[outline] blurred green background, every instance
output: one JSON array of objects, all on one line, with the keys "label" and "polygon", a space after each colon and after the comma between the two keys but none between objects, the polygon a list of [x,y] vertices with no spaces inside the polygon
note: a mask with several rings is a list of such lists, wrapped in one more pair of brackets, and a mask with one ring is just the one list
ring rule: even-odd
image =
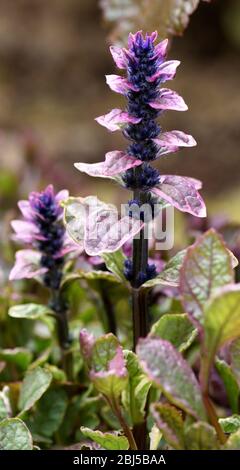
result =
[{"label": "blurred green background", "polygon": [[[71,194],[87,195],[93,193],[106,200],[123,201],[128,194],[113,184],[95,180],[79,173],[72,165],[77,161],[100,162],[107,151],[124,148],[126,144],[120,133],[109,133],[95,122],[94,118],[109,111],[113,107],[124,107],[124,98],[110,91],[105,82],[105,74],[116,72],[108,50],[107,37],[108,32],[97,0],[2,0],[0,8],[0,146],[0,195],[1,211],[5,208],[15,211],[17,198],[26,194],[31,190],[53,182],[57,188],[67,187]],[[240,0],[217,0],[210,3],[202,2],[190,19],[190,23],[182,37],[175,37],[172,41],[169,57],[180,59],[182,63],[175,80],[167,85],[181,93],[190,107],[187,113],[167,112],[161,121],[164,130],[179,129],[192,134],[198,142],[198,148],[186,150],[157,162],[161,172],[193,176],[202,179],[204,186],[203,194],[207,199],[210,213],[221,212],[240,222],[239,202],[240,198],[240,134],[239,130],[240,114],[239,78],[240,74]]]}]

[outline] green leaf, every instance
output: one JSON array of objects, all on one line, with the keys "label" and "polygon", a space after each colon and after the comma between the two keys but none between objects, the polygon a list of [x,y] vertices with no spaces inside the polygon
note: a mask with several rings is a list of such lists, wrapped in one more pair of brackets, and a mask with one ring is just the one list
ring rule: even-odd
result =
[{"label": "green leaf", "polygon": [[229,402],[230,405],[233,413],[237,413],[238,411],[239,394],[240,392],[238,384],[233,372],[232,371],[230,366],[224,361],[217,358],[216,361],[216,366],[217,370],[223,381],[226,391]]},{"label": "green leaf", "polygon": [[240,415],[235,414],[226,418],[221,418],[220,417],[219,422],[224,432],[228,434],[236,432],[239,428],[240,430]]},{"label": "green leaf", "polygon": [[26,370],[31,362],[33,356],[31,352],[28,349],[20,347],[16,347],[18,348],[8,349],[1,349],[0,352],[0,359],[2,359],[8,363],[10,363],[14,364],[20,368],[22,370]]},{"label": "green leaf", "polygon": [[61,285],[61,289],[66,287],[69,283],[74,282],[72,281],[83,279],[91,281],[98,280],[105,280],[114,283],[119,283],[119,279],[117,278],[111,273],[107,271],[83,271],[79,270],[74,273],[69,273],[65,275],[62,281]]},{"label": "green leaf", "polygon": [[205,309],[204,320],[204,329],[205,333],[204,344],[204,355],[202,359],[203,363],[203,381],[205,381],[206,383],[210,368],[214,360],[215,355],[219,348],[227,342],[235,339],[240,336],[240,284],[225,286],[221,291],[216,294],[207,305]]},{"label": "green leaf", "polygon": [[183,450],[184,448],[183,420],[181,415],[179,411],[174,407],[168,404],[156,403],[151,406],[151,412],[154,419],[166,442],[176,449]]},{"label": "green leaf", "polygon": [[121,250],[111,253],[105,253],[101,255],[105,263],[107,268],[113,273],[114,273],[117,278],[125,283],[126,283],[126,279],[123,273],[124,269],[124,262],[126,258]]},{"label": "green leaf", "polygon": [[52,378],[52,374],[48,371],[40,367],[34,369],[27,372],[24,378],[20,392],[19,401],[18,406],[21,411],[26,411],[32,407],[40,398],[45,392],[49,386],[51,382]]},{"label": "green leaf", "polygon": [[117,338],[110,333],[97,339],[93,345],[91,356],[90,378],[99,392],[111,398],[118,398],[126,386],[128,378],[127,370],[126,368],[122,349]]},{"label": "green leaf", "polygon": [[0,390],[0,421],[11,416],[12,412],[11,407],[9,396],[9,387],[7,386],[5,386],[1,392]]},{"label": "green leaf", "polygon": [[29,426],[32,433],[42,436],[50,438],[59,428],[62,422],[67,408],[68,402],[68,398],[66,392],[62,389],[58,388],[53,389],[49,389],[42,397],[37,404],[36,412]]},{"label": "green leaf", "polygon": [[0,424],[0,450],[33,450],[33,446],[32,439],[31,435],[27,427],[24,422],[17,418],[10,418],[3,420]]},{"label": "green leaf", "polygon": [[240,388],[240,339],[236,339],[238,340],[233,341],[230,346],[231,366],[233,372],[235,376],[239,386]]},{"label": "green leaf", "polygon": [[162,437],[162,434],[156,425],[154,424],[149,434],[150,444],[150,450],[157,450]]},{"label": "green leaf", "polygon": [[154,287],[158,285],[169,286],[178,287],[180,280],[180,270],[182,266],[184,258],[186,254],[186,249],[179,252],[166,263],[165,267],[155,278],[148,281],[143,284],[140,288],[150,288]]},{"label": "green leaf", "polygon": [[136,355],[130,351],[125,351],[124,356],[126,360],[126,367],[128,371],[129,378],[127,386],[122,395],[122,400],[124,407],[128,414],[130,418],[133,425],[143,422],[145,414],[144,411],[148,394],[151,384],[151,382],[146,375],[143,370]]},{"label": "green leaf", "polygon": [[164,314],[152,327],[150,333],[151,335],[159,337],[168,341],[171,343],[181,352],[185,351],[192,343],[198,334],[197,329],[193,325],[189,319],[188,314]]},{"label": "green leaf", "polygon": [[203,406],[200,388],[195,376],[187,362],[183,358],[179,352],[168,341],[157,338],[148,337],[139,341],[137,348],[137,352],[144,370],[155,385],[159,387],[170,402],[177,406],[196,418],[205,418],[205,411]]},{"label": "green leaf", "polygon": [[31,303],[28,304],[16,305],[10,308],[8,313],[10,317],[17,318],[24,318],[34,320],[42,317],[49,314],[54,314],[54,312],[48,307],[43,305]]},{"label": "green leaf", "polygon": [[227,441],[227,442],[224,447],[225,450],[240,450],[240,429],[238,429],[235,433],[231,434]]},{"label": "green leaf", "polygon": [[62,203],[64,210],[64,223],[69,234],[72,239],[83,248],[84,232],[85,208],[82,202],[83,200],[82,198],[78,198],[70,197]]},{"label": "green leaf", "polygon": [[104,449],[109,450],[128,450],[129,448],[129,444],[127,438],[123,436],[108,432],[104,433],[100,431],[94,431],[90,429],[85,427],[81,427],[81,431],[85,437],[89,438],[98,444]]},{"label": "green leaf", "polygon": [[230,253],[226,247],[221,236],[212,228],[198,239],[195,244],[188,248],[181,271],[180,288],[184,307],[186,312],[192,315],[201,323],[203,322],[203,312],[207,301],[212,295],[216,289],[231,283],[234,281],[234,277]]},{"label": "green leaf", "polygon": [[220,448],[217,438],[216,433],[214,428],[207,423],[203,422],[197,422],[187,427],[185,431],[185,444],[187,450],[216,450]]}]

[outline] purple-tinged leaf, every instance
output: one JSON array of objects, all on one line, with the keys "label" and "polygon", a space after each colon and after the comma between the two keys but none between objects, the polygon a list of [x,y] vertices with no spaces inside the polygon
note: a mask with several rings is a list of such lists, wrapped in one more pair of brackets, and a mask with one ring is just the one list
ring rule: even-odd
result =
[{"label": "purple-tinged leaf", "polygon": [[151,406],[151,413],[158,428],[161,432],[163,436],[167,443],[171,445],[174,449],[183,450],[184,448],[184,432],[183,421],[181,413],[174,407],[172,405],[160,403],[156,403]]},{"label": "purple-tinged leaf", "polygon": [[97,339],[93,346],[90,367],[90,378],[98,391],[110,399],[114,399],[118,398],[126,386],[128,378],[128,373],[126,368],[122,349],[116,337],[110,333]]},{"label": "purple-tinged leaf", "polygon": [[[117,251],[124,243],[139,233],[144,224],[138,220],[126,216],[119,220],[117,220],[108,210],[108,213],[99,213],[95,222],[89,216],[85,228],[85,250],[88,255],[95,256],[104,253],[109,253]],[[93,237],[93,233],[97,235]]]},{"label": "purple-tinged leaf", "polygon": [[130,83],[127,79],[117,75],[111,74],[113,75],[106,75],[106,82],[110,88],[112,90],[118,93],[125,95],[131,90],[134,91],[139,91],[137,87]]},{"label": "purple-tinged leaf", "polygon": [[104,253],[108,253],[116,251],[127,241],[133,238],[140,231],[144,224],[140,221],[127,216],[118,220],[118,212],[116,207],[111,204],[106,204],[99,200],[94,196],[90,196],[86,198],[69,198],[64,205],[65,209],[64,220],[68,232],[75,242],[83,246],[87,254],[91,256],[95,256]]},{"label": "purple-tinged leaf", "polygon": [[195,186],[196,186],[191,178],[173,175],[164,175],[160,177],[160,184],[156,187],[151,190],[156,195],[165,200],[175,207],[181,211],[189,213],[198,217],[206,217],[206,208],[203,199],[197,191]]},{"label": "purple-tinged leaf", "polygon": [[168,110],[185,111],[189,108],[188,107],[182,97],[176,93],[176,92],[169,89],[163,88],[161,88],[159,94],[159,95],[154,101],[150,101],[149,104],[152,108],[162,110]]},{"label": "purple-tinged leaf", "polygon": [[142,161],[137,159],[132,156],[126,154],[122,151],[111,151],[106,154],[104,162],[90,164],[84,163],[75,163],[75,167],[80,171],[94,177],[111,177],[115,175],[119,175],[128,169],[133,168],[142,164]]},{"label": "purple-tinged leaf", "polygon": [[40,263],[41,257],[41,253],[36,251],[32,250],[25,249],[27,250],[20,250],[16,252],[15,258],[15,263],[10,273],[9,278],[10,281],[22,279],[26,278],[27,279],[35,278],[47,272],[47,268],[41,267]]},{"label": "purple-tinged leaf", "polygon": [[155,385],[159,387],[170,402],[188,413],[198,419],[205,418],[205,413],[202,401],[200,388],[195,376],[190,367],[179,352],[168,341],[157,338],[148,337],[144,339],[140,339],[137,349],[137,353],[139,357],[144,370]]},{"label": "purple-tinged leaf", "polygon": [[147,78],[148,82],[153,83],[156,79],[160,78],[162,83],[166,81],[171,80],[175,77],[177,68],[180,64],[180,61],[176,60],[169,60],[171,61],[166,61],[162,63],[158,66],[158,70],[152,76]]},{"label": "purple-tinged leaf", "polygon": [[206,303],[216,289],[225,285],[233,282],[234,278],[230,253],[226,247],[222,238],[214,229],[210,229],[197,240],[196,243],[188,248],[180,271],[180,290],[182,301],[185,311],[196,319],[201,323],[203,322],[203,314]]},{"label": "purple-tinged leaf", "polygon": [[152,139],[159,148],[158,152],[157,157],[159,157],[166,154],[175,152],[179,150],[183,147],[192,147],[197,145],[196,141],[195,140],[192,136],[184,133],[185,132],[175,130],[173,131],[162,133],[158,138]]},{"label": "purple-tinged leaf", "polygon": [[129,113],[125,112],[120,109],[117,108],[112,110],[107,114],[96,118],[94,119],[101,125],[105,127],[111,131],[112,132],[119,130],[120,130],[129,123],[136,124],[140,122],[142,118],[137,118],[133,116],[129,115]]}]

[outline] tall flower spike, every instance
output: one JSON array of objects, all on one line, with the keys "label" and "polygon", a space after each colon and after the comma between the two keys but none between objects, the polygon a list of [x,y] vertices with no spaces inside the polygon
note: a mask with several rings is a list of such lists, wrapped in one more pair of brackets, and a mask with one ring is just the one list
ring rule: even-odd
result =
[{"label": "tall flower spike", "polygon": [[[166,60],[168,40],[163,41],[156,45],[154,43],[157,37],[157,32],[144,35],[141,30],[134,34],[129,33],[128,48],[126,49],[111,45],[110,50],[116,66],[126,72],[126,76],[112,75],[106,75],[106,82],[113,91],[124,95],[127,101],[126,110],[114,109],[107,114],[96,118],[97,122],[111,131],[121,130],[129,144],[125,152],[116,151],[106,155],[105,162],[94,164],[79,163],[75,165],[79,170],[93,176],[110,178],[114,179],[127,188],[133,191],[133,199],[141,204],[145,202],[160,200],[172,205],[179,210],[192,214],[198,217],[206,217],[206,210],[205,205],[198,191],[200,187],[199,183],[191,178],[166,175],[161,175],[157,169],[152,167],[149,163],[164,155],[178,151],[183,147],[192,147],[196,145],[196,141],[192,136],[176,130],[168,132],[163,132],[157,121],[165,110],[186,111],[188,108],[182,97],[175,92],[167,88],[163,88],[161,84],[173,79],[180,62],[176,60]],[[126,276],[137,287],[148,278],[154,275],[154,268],[149,268],[144,255],[145,263],[144,269],[137,269],[128,262],[126,266]],[[135,278],[135,283],[132,277],[131,272]]]},{"label": "tall flower spike", "polygon": [[79,247],[70,240],[67,235],[62,221],[63,211],[60,202],[68,197],[68,191],[64,190],[56,194],[54,192],[53,186],[49,185],[43,192],[31,192],[28,200],[20,201],[18,205],[25,220],[16,220],[12,222],[12,226],[15,232],[15,240],[25,244],[32,249],[19,250],[16,254],[16,262],[10,274],[10,280],[42,276],[45,285],[51,289],[58,289],[62,278],[62,272],[65,256],[68,252],[78,250],[79,252]]}]

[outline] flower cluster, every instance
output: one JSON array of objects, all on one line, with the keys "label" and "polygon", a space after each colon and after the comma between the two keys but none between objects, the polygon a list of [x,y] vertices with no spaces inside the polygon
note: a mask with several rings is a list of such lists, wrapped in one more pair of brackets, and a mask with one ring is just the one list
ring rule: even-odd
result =
[{"label": "flower cluster", "polygon": [[63,211],[60,202],[68,197],[68,191],[64,190],[56,194],[54,192],[53,186],[49,185],[43,192],[31,192],[28,200],[23,200],[18,203],[19,208],[23,216],[24,220],[16,220],[12,221],[12,226],[15,232],[15,240],[25,244],[28,248],[23,250],[19,250],[16,254],[16,262],[10,274],[10,280],[26,278],[31,278],[41,276],[45,285],[51,289],[58,290],[62,277],[62,272],[66,253],[80,249],[68,237],[62,221]]},{"label": "flower cluster", "polygon": [[[105,76],[107,83],[112,90],[125,96],[127,103],[126,109],[113,109],[107,114],[96,118],[97,122],[111,131],[122,130],[123,135],[130,143],[125,151],[113,151],[106,154],[104,162],[92,164],[80,163],[75,164],[77,169],[92,176],[109,178],[114,179],[123,186],[133,191],[134,195],[134,200],[139,206],[146,201],[156,203],[161,203],[162,207],[171,205],[182,211],[198,217],[206,217],[205,205],[198,191],[201,187],[201,182],[192,178],[173,175],[161,175],[158,170],[149,164],[162,156],[177,151],[182,147],[191,147],[197,145],[193,137],[181,131],[176,130],[163,132],[156,119],[166,110],[184,111],[188,109],[182,97],[170,89],[161,87],[163,83],[174,78],[180,62],[176,60],[166,60],[168,40],[163,41],[156,45],[154,44],[157,37],[157,32],[145,35],[140,31],[135,34],[129,34],[128,47],[127,49],[111,45],[110,50],[115,63],[118,68],[126,71],[126,76],[112,75]],[[127,279],[131,278],[132,266],[128,259],[125,272]],[[149,278],[156,273],[150,265],[143,277]]]}]

